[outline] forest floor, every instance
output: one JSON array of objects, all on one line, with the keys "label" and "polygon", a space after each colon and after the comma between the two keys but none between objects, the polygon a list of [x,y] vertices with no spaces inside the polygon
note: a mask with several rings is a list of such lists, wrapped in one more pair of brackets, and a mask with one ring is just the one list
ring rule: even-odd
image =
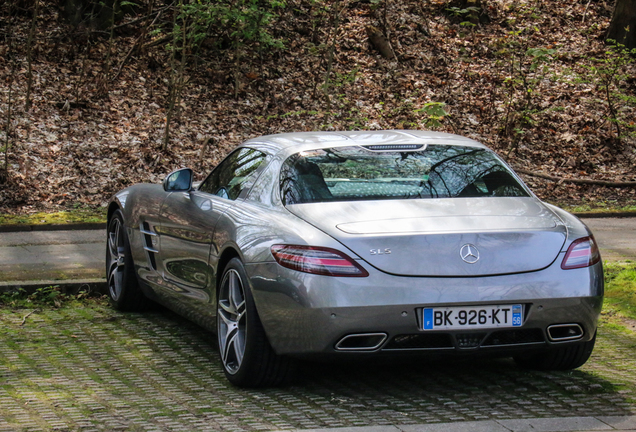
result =
[{"label": "forest floor", "polygon": [[[0,175],[0,214],[103,207],[114,192],[137,182],[160,182],[169,171],[188,165],[196,170],[199,181],[236,145],[248,138],[271,133],[312,130],[401,129],[432,129],[469,136],[493,148],[517,170],[537,195],[550,202],[583,207],[622,207],[636,204],[636,188],[572,183],[581,180],[622,183],[636,181],[636,63],[633,57],[606,44],[603,39],[609,25],[612,3],[598,0],[552,1],[482,0],[480,16],[474,22],[458,1],[429,0],[325,1],[289,0],[270,23],[270,35],[282,42],[282,48],[267,48],[254,43],[233,51],[219,43],[202,43],[182,69],[187,82],[179,98],[167,148],[163,149],[171,72],[177,69],[165,44],[160,44],[161,29],[147,27],[151,20],[134,21],[145,12],[124,16],[112,34],[66,23],[55,0],[41,0],[32,44],[32,107],[25,109],[29,73],[28,44],[32,13],[14,13],[10,1],[0,4],[0,158],[0,169],[7,163],[6,175]],[[369,42],[369,25],[380,29],[391,42],[398,59],[386,60]],[[157,10],[168,7],[159,0],[152,3]],[[561,179],[540,178],[537,174]]]}]

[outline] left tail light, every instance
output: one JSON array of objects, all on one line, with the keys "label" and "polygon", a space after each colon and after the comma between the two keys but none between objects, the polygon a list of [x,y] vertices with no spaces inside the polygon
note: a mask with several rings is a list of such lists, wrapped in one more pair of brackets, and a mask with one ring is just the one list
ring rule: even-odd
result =
[{"label": "left tail light", "polygon": [[271,246],[271,252],[275,259],[281,266],[302,272],[321,275],[332,276],[361,277],[365,277],[369,276],[368,272],[354,260],[345,254],[335,249],[322,247],[294,245],[278,245]]},{"label": "left tail light", "polygon": [[592,235],[575,240],[569,247],[561,264],[561,268],[565,270],[569,269],[584,268],[595,264],[600,261],[600,253],[597,245]]}]

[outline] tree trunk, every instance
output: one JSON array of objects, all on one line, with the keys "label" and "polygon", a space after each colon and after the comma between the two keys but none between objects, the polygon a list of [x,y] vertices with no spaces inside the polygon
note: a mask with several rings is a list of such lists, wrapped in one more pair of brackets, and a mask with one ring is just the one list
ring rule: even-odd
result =
[{"label": "tree trunk", "polygon": [[27,45],[27,62],[28,66],[27,81],[27,87],[25,99],[26,99],[25,106],[25,111],[28,112],[31,106],[31,94],[33,77],[32,70],[32,48],[33,42],[36,26],[37,17],[39,6],[39,0],[36,0],[34,5],[32,21],[31,27],[28,38]]},{"label": "tree trunk", "polygon": [[613,40],[620,44],[624,45],[630,49],[636,48],[636,0],[616,0],[616,3],[611,23],[606,38],[608,40]]},{"label": "tree trunk", "polygon": [[397,58],[393,49],[389,41],[382,33],[379,29],[369,24],[366,29],[370,41],[374,48],[378,50],[385,59],[392,60],[396,60]]}]

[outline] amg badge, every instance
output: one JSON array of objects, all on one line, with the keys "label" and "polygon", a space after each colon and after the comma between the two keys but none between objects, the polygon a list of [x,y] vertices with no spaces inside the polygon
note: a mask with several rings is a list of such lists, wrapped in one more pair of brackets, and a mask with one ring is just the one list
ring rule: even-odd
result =
[{"label": "amg badge", "polygon": [[371,255],[386,255],[391,254],[391,250],[390,248],[387,248],[383,249],[371,249],[370,252]]}]

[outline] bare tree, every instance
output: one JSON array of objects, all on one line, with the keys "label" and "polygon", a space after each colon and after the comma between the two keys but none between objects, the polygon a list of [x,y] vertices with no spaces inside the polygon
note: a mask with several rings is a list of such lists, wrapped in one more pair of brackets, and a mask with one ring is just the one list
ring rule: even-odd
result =
[{"label": "bare tree", "polygon": [[32,21],[27,43],[27,61],[28,65],[27,86],[25,107],[25,111],[29,112],[31,105],[31,93],[33,77],[32,76],[32,49],[37,19],[39,8],[39,0],[35,0],[35,2]]},{"label": "bare tree", "polygon": [[[13,86],[17,70],[17,63],[15,58],[16,52],[16,47],[15,38],[9,26],[4,34],[4,43],[7,48],[6,60],[11,66],[7,82],[8,87],[7,104],[7,111],[4,131],[5,133],[4,145],[0,149],[4,151],[4,161],[2,169],[0,172],[0,183],[4,183],[8,181],[9,175],[8,171],[9,167],[9,154],[11,146],[11,140],[14,105]],[[9,18],[8,22],[11,23],[15,12],[14,5],[11,3],[8,14]]]},{"label": "bare tree", "polygon": [[[167,150],[170,138],[170,129],[172,120],[177,112],[183,90],[185,86],[186,82],[184,70],[187,59],[187,22],[185,16],[180,28],[177,25],[177,17],[183,10],[183,2],[180,0],[177,8],[174,12],[173,19],[173,37],[171,49],[171,68],[169,82],[168,107],[167,111],[165,132],[162,146],[162,150]],[[177,68],[176,61],[177,54],[180,54],[179,65]],[[181,43],[179,48],[179,38]]]}]

